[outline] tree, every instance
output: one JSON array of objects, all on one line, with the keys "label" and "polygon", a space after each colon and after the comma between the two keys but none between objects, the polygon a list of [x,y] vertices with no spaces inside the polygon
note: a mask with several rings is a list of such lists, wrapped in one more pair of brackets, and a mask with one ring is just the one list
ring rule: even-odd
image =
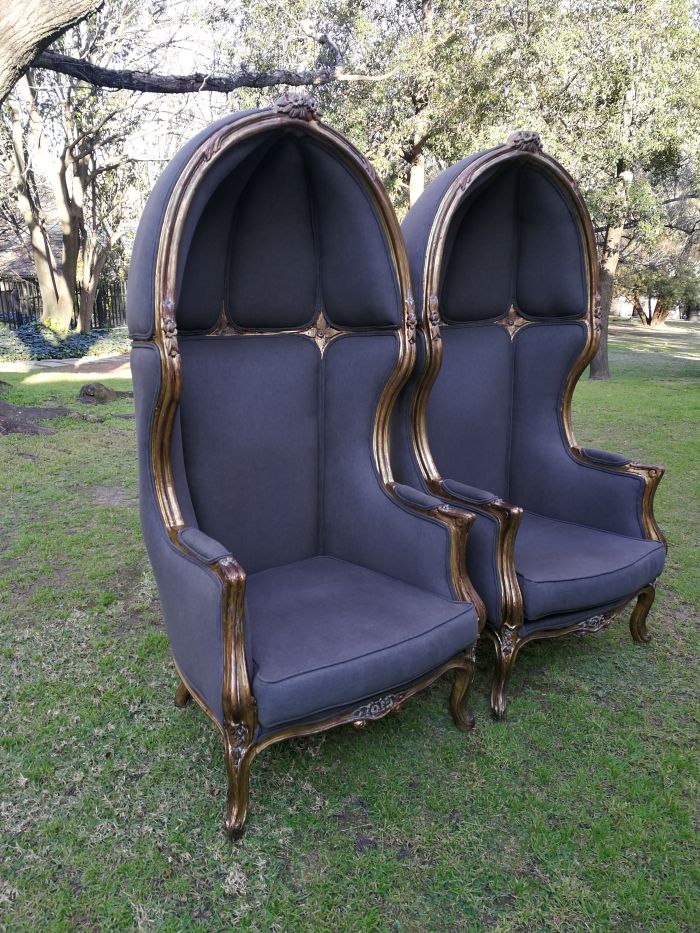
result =
[{"label": "tree", "polygon": [[580,182],[588,200],[599,237],[602,345],[590,368],[591,378],[608,378],[607,323],[621,256],[630,238],[657,235],[663,230],[662,214],[664,183],[679,176],[690,162],[698,163],[700,94],[700,31],[692,0],[584,0],[570,5],[547,0],[502,3],[504,25],[510,23],[514,49],[513,76],[505,91],[511,96],[510,112],[540,131],[551,152],[559,156]]},{"label": "tree", "polygon": [[20,3],[9,0],[0,7],[0,104],[40,52],[57,39],[65,30],[81,21],[100,7],[104,0],[24,0]]},{"label": "tree", "polygon": [[[142,116],[135,98],[124,95],[109,95],[60,76],[29,71],[8,100],[2,141],[5,170],[14,187],[15,196],[30,237],[32,252],[43,303],[42,320],[66,330],[75,315],[78,330],[89,329],[99,277],[110,250],[122,234],[127,177],[117,184],[113,174],[130,163],[123,148],[126,138],[135,131]],[[140,14],[136,0],[124,0],[117,9],[113,3],[92,20],[70,31],[60,42],[63,47],[109,59],[115,55],[115,48],[129,45],[128,28]],[[60,256],[56,255],[51,233],[54,223],[60,228]],[[76,292],[78,296],[78,315],[74,314]]]},{"label": "tree", "polygon": [[647,265],[626,270],[620,278],[620,290],[629,296],[633,306],[633,311],[643,325],[652,328],[660,327],[667,319],[676,305],[685,310],[700,302],[700,271],[696,262],[687,261],[674,265],[671,260],[654,265]]}]

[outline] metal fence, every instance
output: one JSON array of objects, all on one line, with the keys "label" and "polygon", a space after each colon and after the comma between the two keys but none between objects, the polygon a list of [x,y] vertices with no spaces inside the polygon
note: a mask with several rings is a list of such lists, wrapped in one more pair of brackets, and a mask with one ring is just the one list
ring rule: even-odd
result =
[{"label": "metal fence", "polygon": [[[40,319],[42,310],[42,301],[37,279],[28,277],[26,278],[8,274],[0,274],[0,322],[15,328]],[[126,320],[126,286],[121,280],[115,280],[99,286],[92,315],[92,328],[112,328],[124,324]],[[77,317],[78,297],[76,293],[75,302],[75,312]]]}]

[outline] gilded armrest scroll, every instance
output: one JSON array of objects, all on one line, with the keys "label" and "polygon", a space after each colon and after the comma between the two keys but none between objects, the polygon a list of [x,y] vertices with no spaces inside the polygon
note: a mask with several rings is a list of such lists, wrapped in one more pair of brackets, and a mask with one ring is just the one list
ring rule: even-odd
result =
[{"label": "gilded armrest scroll", "polygon": [[665,472],[665,467],[658,465],[645,465],[635,461],[631,461],[618,455],[612,455],[620,459],[614,460],[602,460],[600,455],[607,452],[578,447],[572,444],[571,449],[574,456],[581,462],[594,469],[602,469],[615,473],[641,476],[645,483],[641,506],[641,519],[645,534],[648,539],[659,541],[667,547],[666,539],[655,518],[653,510],[654,497],[659,484]]},{"label": "gilded armrest scroll", "polygon": [[447,504],[435,497],[401,484],[392,483],[387,487],[402,504],[422,514],[435,519],[445,526],[450,538],[450,574],[454,591],[459,599],[471,603],[476,610],[479,622],[479,631],[482,631],[486,621],[486,610],[468,575],[466,564],[466,551],[470,527],[474,521],[474,515],[462,507]]},{"label": "gilded armrest scroll", "polygon": [[[464,507],[465,504],[475,511],[486,514],[496,521],[498,526],[497,564],[501,593],[501,622],[511,627],[520,627],[524,621],[524,613],[523,600],[516,574],[515,559],[515,544],[517,532],[522,518],[523,509],[508,502],[493,494],[467,486],[457,482],[440,478],[429,482],[429,486],[435,494]],[[473,498],[469,497],[471,493],[475,494]]]},{"label": "gilded armrest scroll", "polygon": [[222,588],[223,673],[223,695],[224,733],[236,733],[237,738],[245,743],[252,740],[257,726],[256,706],[249,681],[244,628],[244,609],[246,576],[243,569],[226,547],[199,530],[191,527],[184,527],[177,531],[177,545],[190,556],[205,564],[219,578]]}]

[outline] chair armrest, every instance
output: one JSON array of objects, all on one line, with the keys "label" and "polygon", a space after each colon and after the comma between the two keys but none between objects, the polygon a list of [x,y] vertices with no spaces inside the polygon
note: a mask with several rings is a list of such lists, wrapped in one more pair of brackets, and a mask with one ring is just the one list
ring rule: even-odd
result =
[{"label": "chair armrest", "polygon": [[524,616],[524,607],[515,567],[515,540],[524,510],[500,498],[496,494],[467,485],[455,480],[440,478],[429,482],[431,490],[451,503],[467,504],[477,519],[471,535],[479,545],[471,548],[468,554],[468,564],[470,573],[477,582],[487,604],[490,621],[495,624],[506,623],[515,626],[522,624]]},{"label": "chair armrest", "polygon": [[444,527],[449,537],[449,571],[453,590],[459,600],[472,603],[477,613],[480,632],[486,623],[486,609],[482,600],[473,585],[467,571],[466,556],[469,531],[476,517],[464,508],[447,504],[440,499],[408,485],[392,483],[386,488],[400,504],[425,517],[431,518]]},{"label": "chair armrest", "polygon": [[198,529],[191,527],[184,527],[178,533],[179,541],[188,551],[208,564],[215,563],[227,556],[231,557],[230,551],[218,542]]},{"label": "chair armrest", "polygon": [[440,489],[450,498],[457,499],[468,504],[481,505],[494,502],[499,498],[496,494],[449,479],[442,479],[440,483]]},{"label": "chair armrest", "polygon": [[611,465],[627,465],[631,462],[630,459],[620,454],[594,448],[581,448],[581,453],[587,459],[597,463]]}]

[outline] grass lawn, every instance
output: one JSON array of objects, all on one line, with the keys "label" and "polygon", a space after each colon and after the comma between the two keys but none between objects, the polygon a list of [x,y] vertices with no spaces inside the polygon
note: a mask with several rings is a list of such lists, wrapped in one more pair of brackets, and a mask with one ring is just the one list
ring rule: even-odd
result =
[{"label": "grass lawn", "polygon": [[[226,777],[218,733],[194,705],[177,711],[172,703],[177,682],[139,529],[131,399],[87,409],[75,403],[80,375],[0,373],[14,387],[4,399],[17,404],[64,404],[77,414],[46,423],[58,431],[48,436],[9,435],[0,439],[0,930],[77,930],[303,930],[700,930],[700,879],[693,821],[698,799],[699,511],[700,325],[678,325],[650,335],[631,325],[615,327],[611,356],[614,381],[579,384],[573,405],[578,441],[667,465],[655,511],[670,540],[669,560],[648,625],[654,641],[647,648],[632,644],[624,617],[599,636],[533,645],[522,652],[512,681],[508,721],[490,721],[487,696],[493,649],[483,642],[473,697],[478,729],[466,738],[453,727],[447,708],[448,678],[409,703],[401,713],[357,732],[349,728],[265,750],[253,765],[248,829],[241,843],[230,844],[222,827]],[[110,380],[114,389],[129,389],[127,380]]]}]

